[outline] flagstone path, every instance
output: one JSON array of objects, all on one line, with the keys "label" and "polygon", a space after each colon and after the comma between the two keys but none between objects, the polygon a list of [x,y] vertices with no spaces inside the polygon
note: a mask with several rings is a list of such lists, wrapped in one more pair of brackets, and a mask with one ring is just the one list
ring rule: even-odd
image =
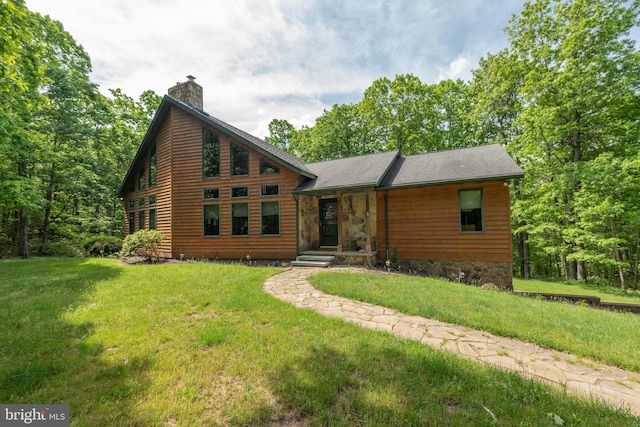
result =
[{"label": "flagstone path", "polygon": [[456,325],[414,315],[407,315],[392,309],[326,294],[314,288],[307,280],[308,276],[321,270],[313,268],[292,268],[282,273],[271,277],[264,284],[265,291],[300,308],[310,308],[326,316],[340,318],[370,329],[386,331],[402,337],[418,341],[438,349],[449,351],[463,357],[517,372],[529,378],[539,379],[572,393],[595,398],[626,409],[636,416],[640,416],[640,373],[627,371],[566,353],[542,348],[531,344]]}]

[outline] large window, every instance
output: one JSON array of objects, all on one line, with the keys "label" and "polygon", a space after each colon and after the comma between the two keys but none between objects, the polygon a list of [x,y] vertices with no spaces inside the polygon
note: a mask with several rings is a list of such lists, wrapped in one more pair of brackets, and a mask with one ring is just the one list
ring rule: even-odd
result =
[{"label": "large window", "polygon": [[202,154],[203,152],[202,169],[202,174],[203,178],[215,178],[220,176],[220,145],[218,135],[206,128],[203,128],[203,135],[202,139],[203,143]]},{"label": "large window", "polygon": [[483,212],[482,189],[474,189],[472,190],[460,190],[459,195],[460,223],[460,231],[465,232],[479,232],[483,231]]},{"label": "large window", "polygon": [[231,156],[231,176],[245,175],[249,175],[249,152],[243,148],[234,144],[230,144]]},{"label": "large window", "polygon": [[156,151],[155,147],[154,147],[151,152],[149,162],[149,186],[155,186],[156,184],[156,174],[157,164]]},{"label": "large window", "polygon": [[149,212],[149,228],[150,230],[154,230],[157,228],[156,217],[156,209],[150,209]]},{"label": "large window", "polygon": [[203,236],[220,236],[220,212],[219,205],[215,204],[210,204],[206,205],[203,205]]},{"label": "large window", "polygon": [[231,206],[231,232],[232,236],[245,236],[249,235],[249,203],[233,203]]},{"label": "large window", "polygon": [[138,230],[142,230],[146,228],[145,219],[145,210],[144,212],[143,210],[138,212]]},{"label": "large window", "polygon": [[262,159],[260,161],[260,174],[272,174],[279,173],[279,168],[266,161]]},{"label": "large window", "polygon": [[128,215],[128,234],[134,234],[135,232],[135,212],[129,212]]},{"label": "large window", "polygon": [[279,201],[271,201],[267,202],[261,202],[261,235],[278,235],[280,231],[279,230],[280,221],[279,210]]},{"label": "large window", "polygon": [[138,180],[138,189],[140,190],[145,188],[145,170],[144,161],[139,171]]}]

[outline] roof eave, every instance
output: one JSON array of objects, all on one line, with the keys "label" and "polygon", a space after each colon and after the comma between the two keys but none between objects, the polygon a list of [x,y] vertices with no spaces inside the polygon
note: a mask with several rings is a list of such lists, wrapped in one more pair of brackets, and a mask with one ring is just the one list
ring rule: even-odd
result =
[{"label": "roof eave", "polygon": [[294,194],[314,194],[331,193],[335,193],[339,191],[345,191],[349,192],[363,190],[371,188],[374,189],[376,188],[376,183],[369,183],[361,185],[353,186],[339,186],[320,188],[317,189],[315,188],[303,190],[297,190],[295,189],[291,192]]},{"label": "roof eave", "polygon": [[464,184],[478,182],[500,181],[518,179],[524,177],[523,172],[522,174],[487,177],[474,178],[455,180],[448,180],[424,182],[409,183],[396,185],[389,185],[377,187],[376,190],[384,191],[396,189],[401,189],[425,187],[435,186]]}]

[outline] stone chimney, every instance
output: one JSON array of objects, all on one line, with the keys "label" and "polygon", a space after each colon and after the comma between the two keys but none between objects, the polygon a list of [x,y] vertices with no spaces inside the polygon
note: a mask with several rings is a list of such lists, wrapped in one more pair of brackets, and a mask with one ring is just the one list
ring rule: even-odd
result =
[{"label": "stone chimney", "polygon": [[174,86],[168,89],[168,95],[174,98],[186,103],[195,108],[202,111],[203,109],[203,88],[194,81],[195,77],[188,75],[187,78],[189,80],[183,83],[178,83]]}]

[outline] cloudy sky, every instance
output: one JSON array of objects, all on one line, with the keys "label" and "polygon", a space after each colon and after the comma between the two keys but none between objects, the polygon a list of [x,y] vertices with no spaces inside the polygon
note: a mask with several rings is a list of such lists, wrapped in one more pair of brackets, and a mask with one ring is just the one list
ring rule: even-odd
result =
[{"label": "cloudy sky", "polygon": [[26,0],[28,8],[58,20],[87,51],[93,63],[92,79],[106,95],[108,89],[119,88],[136,99],[147,88],[163,96],[169,87],[193,74],[204,89],[204,109],[209,113],[259,137],[267,136],[267,124],[274,118],[287,119],[298,128],[303,125],[313,125],[315,119],[334,104],[357,102],[374,80],[385,76],[391,79],[398,74],[412,73],[430,85],[448,77],[468,80],[480,57],[506,47],[506,38],[503,30],[512,15],[520,13],[524,0],[169,0]]}]

